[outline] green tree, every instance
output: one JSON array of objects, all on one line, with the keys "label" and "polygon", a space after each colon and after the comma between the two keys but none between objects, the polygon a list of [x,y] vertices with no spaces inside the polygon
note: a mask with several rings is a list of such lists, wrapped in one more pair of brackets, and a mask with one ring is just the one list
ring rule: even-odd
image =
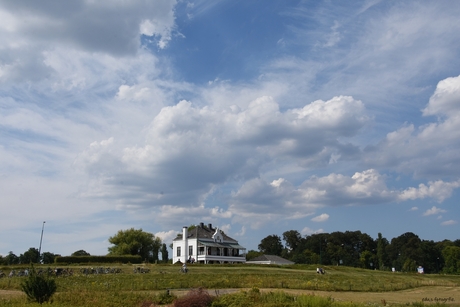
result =
[{"label": "green tree", "polygon": [[370,251],[366,250],[360,254],[360,261],[362,268],[371,268],[370,263],[372,263],[373,255]]},{"label": "green tree", "polygon": [[5,260],[7,265],[19,264],[19,257],[16,255],[11,251],[10,251],[6,257],[5,255]]},{"label": "green tree", "polygon": [[257,257],[262,255],[262,252],[253,250],[249,250],[246,254],[246,260],[249,261]]},{"label": "green tree", "polygon": [[390,244],[386,247],[386,251],[392,263],[392,266],[396,268],[396,270],[402,270],[403,266],[407,259],[413,260],[417,263],[422,263],[423,254],[421,248],[421,241],[418,236],[411,232],[407,232],[397,237],[392,239]]},{"label": "green tree", "polygon": [[260,251],[265,254],[270,255],[275,255],[280,256],[283,250],[283,246],[281,240],[281,238],[277,235],[270,235],[261,240],[261,242],[258,246],[259,251]]},{"label": "green tree", "polygon": [[140,255],[144,259],[151,261],[158,260],[158,256],[159,250],[161,246],[161,239],[157,238],[151,233],[145,232],[141,229],[137,230],[133,228],[126,230],[121,230],[115,235],[109,238],[109,242],[114,245],[108,248],[110,255]]},{"label": "green tree", "polygon": [[71,254],[71,256],[90,256],[90,253],[89,253],[84,250],[78,250]]},{"label": "green tree", "polygon": [[291,230],[283,233],[283,239],[286,243],[286,245],[291,251],[295,251],[299,245],[301,241],[302,238],[300,233],[296,230]]},{"label": "green tree", "polygon": [[42,255],[42,260],[43,264],[50,264],[54,263],[55,258],[60,256],[62,255],[52,253],[50,252],[44,252]]},{"label": "green tree", "polygon": [[443,272],[452,274],[456,274],[460,273],[460,247],[453,245],[452,246],[448,246],[443,249],[442,251],[442,255],[444,259],[444,265]]},{"label": "green tree", "polygon": [[160,238],[155,236],[152,249],[150,261],[155,262],[159,260],[159,256],[161,245],[162,247],[162,242]]},{"label": "green tree", "polygon": [[435,273],[439,272],[439,259],[442,258],[441,250],[437,244],[437,243],[431,240],[422,240],[420,247],[422,252],[422,262],[417,264],[424,267],[424,271],[427,273]]},{"label": "green tree", "polygon": [[163,262],[167,263],[169,259],[169,255],[167,247],[165,243],[163,243],[161,247],[161,251],[162,259]]},{"label": "green tree", "polygon": [[386,266],[387,256],[385,250],[386,247],[389,243],[387,239],[383,238],[382,234],[380,233],[378,233],[377,246],[377,253],[378,265],[376,265],[380,270],[384,270]]},{"label": "green tree", "polygon": [[25,252],[19,256],[19,262],[25,264],[34,263],[38,263],[39,259],[40,261],[40,255],[38,249],[32,247],[27,251]]},{"label": "green tree", "polygon": [[404,272],[415,272],[417,268],[417,266],[416,261],[409,258],[406,258],[406,259],[403,265],[402,270]]}]

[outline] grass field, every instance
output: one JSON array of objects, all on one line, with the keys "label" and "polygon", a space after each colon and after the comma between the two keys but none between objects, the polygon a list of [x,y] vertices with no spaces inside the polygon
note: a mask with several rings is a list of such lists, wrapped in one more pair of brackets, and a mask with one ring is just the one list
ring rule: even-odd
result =
[{"label": "grass field", "polygon": [[[149,265],[143,266],[151,271],[147,273],[134,273],[133,269],[138,265],[119,265],[123,273],[113,274],[81,274],[80,270],[91,266],[69,266],[74,272],[73,276],[57,277],[58,292],[53,297],[53,306],[142,306],[143,302],[156,302],[167,291],[176,296],[185,295],[189,289],[200,288],[206,289],[213,295],[223,296],[227,293],[239,293],[256,289],[263,295],[282,292],[293,297],[308,296],[322,297],[329,300],[329,306],[351,302],[357,306],[406,304],[410,303],[417,306],[436,304],[460,306],[460,275],[442,275],[397,273],[367,270],[345,267],[325,267],[327,273],[323,275],[316,274],[316,266],[297,265],[280,267],[276,266],[232,265],[190,265],[188,274],[179,273],[179,266],[171,265]],[[25,277],[0,278],[0,306],[32,306],[20,290],[20,285]],[[3,267],[3,272],[8,273],[11,268]],[[285,303],[281,306],[300,306]]]}]

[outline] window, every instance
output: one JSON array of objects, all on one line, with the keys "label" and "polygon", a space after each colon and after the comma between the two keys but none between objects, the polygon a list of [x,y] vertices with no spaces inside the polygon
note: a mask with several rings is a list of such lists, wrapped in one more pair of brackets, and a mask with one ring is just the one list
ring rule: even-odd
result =
[{"label": "window", "polygon": [[189,255],[192,256],[193,254],[193,246],[189,246]]},{"label": "window", "polygon": [[181,255],[181,248],[179,245],[177,248],[177,257],[180,257]]}]

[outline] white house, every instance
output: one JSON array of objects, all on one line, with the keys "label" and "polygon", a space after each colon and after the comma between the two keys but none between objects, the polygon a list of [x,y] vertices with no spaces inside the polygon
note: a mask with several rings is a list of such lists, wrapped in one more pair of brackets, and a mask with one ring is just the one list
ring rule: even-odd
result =
[{"label": "white house", "polygon": [[238,242],[224,233],[218,228],[213,228],[211,223],[206,226],[202,223],[201,223],[190,230],[185,225],[182,230],[182,234],[179,234],[173,241],[173,263],[179,262],[184,263],[193,259],[195,262],[207,264],[214,263],[246,263],[245,254],[246,248],[238,244]]}]

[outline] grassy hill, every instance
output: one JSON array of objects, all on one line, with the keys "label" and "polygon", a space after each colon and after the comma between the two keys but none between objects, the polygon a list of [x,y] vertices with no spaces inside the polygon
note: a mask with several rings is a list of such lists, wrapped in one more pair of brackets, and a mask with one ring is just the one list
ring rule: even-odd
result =
[{"label": "grassy hill", "polygon": [[[65,268],[73,271],[73,275],[55,277],[58,287],[58,292],[54,297],[53,306],[141,306],[136,303],[167,291],[181,293],[190,289],[197,288],[213,289],[217,293],[221,293],[225,289],[262,289],[269,292],[282,290],[288,293],[310,293],[314,291],[342,292],[351,294],[356,293],[376,293],[393,292],[414,289],[435,289],[439,287],[460,288],[460,275],[439,275],[391,272],[359,269],[341,266],[324,267],[327,274],[321,275],[316,273],[316,266],[301,265],[283,266],[241,265],[189,265],[189,273],[185,274],[179,272],[180,266],[172,265],[125,265],[115,266],[111,265],[101,266],[121,269],[120,273],[97,274],[85,272],[84,268],[91,268],[91,265],[79,266],[70,266]],[[25,298],[20,291],[20,283],[27,277],[2,277],[0,283],[0,305],[13,306],[24,306]],[[8,275],[10,267],[6,267],[2,270]],[[148,273],[138,273],[141,266]],[[26,267],[15,267],[17,271]],[[454,302],[459,303],[460,297]],[[421,292],[420,299],[424,296]]]}]

